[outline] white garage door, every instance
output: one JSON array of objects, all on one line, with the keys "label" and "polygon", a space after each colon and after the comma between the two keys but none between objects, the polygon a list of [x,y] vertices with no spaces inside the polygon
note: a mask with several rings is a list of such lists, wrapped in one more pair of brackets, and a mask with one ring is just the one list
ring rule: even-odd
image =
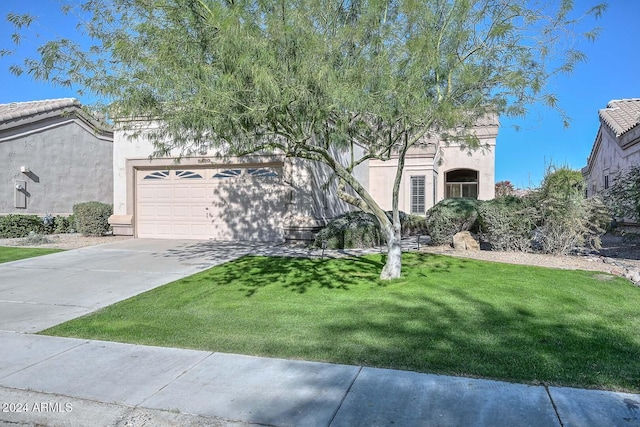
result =
[{"label": "white garage door", "polygon": [[156,238],[273,241],[283,239],[282,222],[287,206],[282,179],[282,166],[262,167],[235,167],[227,168],[138,170],[136,174],[136,221],[137,237]]}]

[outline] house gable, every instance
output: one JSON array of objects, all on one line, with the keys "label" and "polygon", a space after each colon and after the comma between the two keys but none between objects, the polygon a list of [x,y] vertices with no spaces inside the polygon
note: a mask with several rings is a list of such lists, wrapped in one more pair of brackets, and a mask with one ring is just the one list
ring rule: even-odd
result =
[{"label": "house gable", "polygon": [[606,189],[613,181],[615,175],[630,166],[640,164],[640,113],[640,98],[629,98],[631,99],[614,100],[610,101],[605,109],[598,110],[600,125],[589,156],[587,160],[587,164],[582,170],[587,186],[587,195],[594,195]]},{"label": "house gable", "polygon": [[99,121],[83,110],[78,100],[71,98],[49,100],[11,103],[7,104],[0,104],[0,142],[14,138],[23,137],[34,132],[41,132],[56,126],[61,126],[73,122],[97,138],[107,141],[113,142],[113,132],[108,125]]},{"label": "house gable", "polygon": [[70,214],[74,204],[94,200],[112,204],[113,197],[113,135],[111,130],[83,110],[76,99],[66,99],[0,104],[0,183],[0,214]]}]

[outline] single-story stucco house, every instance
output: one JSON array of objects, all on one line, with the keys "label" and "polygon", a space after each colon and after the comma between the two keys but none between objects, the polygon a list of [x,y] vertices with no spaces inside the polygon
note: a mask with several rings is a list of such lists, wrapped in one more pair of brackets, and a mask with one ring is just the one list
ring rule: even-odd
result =
[{"label": "single-story stucco house", "polygon": [[0,214],[72,214],[73,204],[89,201],[98,201],[111,204],[113,200],[113,132],[107,127],[82,109],[79,101],[71,98],[0,104]]},{"label": "single-story stucco house", "polygon": [[600,125],[591,151],[587,160],[587,164],[582,170],[587,189],[587,196],[595,195],[609,188],[618,173],[623,171],[629,167],[640,165],[640,98],[631,98],[629,99],[613,100],[608,103],[606,108],[599,110]]},{"label": "single-story stucco house", "polygon": [[[115,234],[151,238],[276,241],[312,238],[312,234],[332,218],[352,208],[336,198],[336,184],[326,166],[305,160],[288,158],[282,155],[258,155],[223,159],[211,152],[194,157],[182,158],[177,154],[159,158],[150,158],[155,148],[147,138],[135,137],[116,126],[114,134],[113,170],[114,214],[109,220]],[[496,118],[479,123],[474,130],[484,148],[470,153],[454,143],[448,145],[434,139],[422,148],[414,148],[407,154],[399,201],[401,211],[424,215],[426,210],[444,198],[463,197],[490,199],[494,198],[495,143],[499,125]],[[353,173],[384,209],[391,210],[391,195],[397,159],[387,161],[369,160],[359,165]]]}]

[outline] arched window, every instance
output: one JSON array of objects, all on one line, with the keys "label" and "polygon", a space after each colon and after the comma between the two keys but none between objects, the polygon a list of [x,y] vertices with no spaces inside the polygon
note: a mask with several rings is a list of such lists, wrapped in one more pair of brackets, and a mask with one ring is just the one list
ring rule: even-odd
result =
[{"label": "arched window", "polygon": [[445,198],[472,198],[477,199],[478,195],[478,172],[470,169],[460,169],[447,172],[445,176]]}]

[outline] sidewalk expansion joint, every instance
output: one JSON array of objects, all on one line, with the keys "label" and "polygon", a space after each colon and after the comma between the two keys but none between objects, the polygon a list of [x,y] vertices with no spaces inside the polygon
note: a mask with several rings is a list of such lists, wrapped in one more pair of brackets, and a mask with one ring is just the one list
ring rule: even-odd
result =
[{"label": "sidewalk expansion joint", "polygon": [[205,360],[215,354],[215,352],[211,352],[206,355],[199,360],[194,363],[174,378],[169,381],[157,390],[149,395],[149,396],[143,399],[134,406],[136,407],[144,407],[143,404],[150,399],[167,387],[172,384],[190,371],[195,367],[200,364]]},{"label": "sidewalk expansion joint", "polygon": [[69,307],[73,307],[86,309],[90,309],[91,307],[72,304],[50,303],[36,302],[28,301],[6,300],[1,300],[0,298],[0,303],[7,303],[20,304],[35,305],[52,306]]},{"label": "sidewalk expansion joint", "polygon": [[351,391],[352,388],[355,382],[359,376],[363,368],[364,367],[360,366],[357,373],[354,377],[350,384],[336,409],[333,414],[329,422],[328,427],[330,427],[341,408],[344,402]]},{"label": "sidewalk expansion joint", "polygon": [[550,393],[549,389],[547,385],[544,385],[544,388],[548,396],[553,408],[559,423],[561,427],[564,427],[564,425],[561,418],[556,405]]},{"label": "sidewalk expansion joint", "polygon": [[[65,353],[78,348],[88,343],[88,341],[82,341],[76,345],[45,358],[33,363],[18,370],[10,373],[7,375],[0,377],[0,380],[7,378],[13,375],[26,370],[32,367],[47,361]],[[7,387],[3,384],[0,384],[3,387]],[[37,390],[31,390],[34,391],[39,391]]]}]

